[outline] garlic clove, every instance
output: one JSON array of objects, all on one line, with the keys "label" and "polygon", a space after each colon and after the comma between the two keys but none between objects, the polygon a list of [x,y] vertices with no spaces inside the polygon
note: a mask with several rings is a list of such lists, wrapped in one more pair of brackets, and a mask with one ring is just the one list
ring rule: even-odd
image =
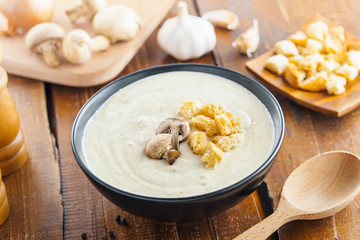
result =
[{"label": "garlic clove", "polygon": [[249,57],[253,56],[252,55],[256,50],[258,46],[260,39],[260,37],[258,27],[258,22],[255,18],[253,21],[253,25],[245,32],[240,34],[235,40],[232,44],[232,46],[238,50],[243,54],[245,54]]},{"label": "garlic clove", "polygon": [[239,19],[237,15],[233,12],[229,10],[223,9],[219,9],[217,10],[209,11],[203,14],[203,18],[209,21],[215,26],[216,26],[230,30],[235,30],[239,25]]}]

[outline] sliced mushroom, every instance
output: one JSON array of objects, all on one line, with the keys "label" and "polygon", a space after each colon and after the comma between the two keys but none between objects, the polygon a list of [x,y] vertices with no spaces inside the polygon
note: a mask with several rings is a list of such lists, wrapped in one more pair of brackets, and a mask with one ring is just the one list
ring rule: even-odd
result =
[{"label": "sliced mushroom", "polygon": [[73,8],[66,11],[66,13],[69,17],[72,22],[76,22],[79,18],[84,17],[90,20],[93,18],[96,13],[102,9],[107,5],[107,1],[105,0],[82,0],[82,2]]},{"label": "sliced mushroom", "polygon": [[167,119],[160,123],[157,129],[156,130],[156,134],[167,133],[172,135],[172,138],[171,145],[174,149],[178,150],[179,148],[179,142],[181,142],[187,139],[191,132],[191,129],[187,121],[179,118],[167,118]]},{"label": "sliced mushroom", "polygon": [[172,136],[169,134],[157,134],[147,143],[145,151],[148,157],[155,159],[165,159],[170,165],[174,164],[175,160],[179,158],[181,154],[178,150],[173,149],[171,145],[172,140]]},{"label": "sliced mushroom", "polygon": [[42,53],[44,60],[48,65],[52,67],[56,67],[60,65],[60,61],[57,56],[56,52],[60,47],[63,38],[65,34],[64,30],[57,24],[48,22],[44,23],[38,24],[31,28],[27,34],[25,38],[25,42],[26,48],[37,53]]}]

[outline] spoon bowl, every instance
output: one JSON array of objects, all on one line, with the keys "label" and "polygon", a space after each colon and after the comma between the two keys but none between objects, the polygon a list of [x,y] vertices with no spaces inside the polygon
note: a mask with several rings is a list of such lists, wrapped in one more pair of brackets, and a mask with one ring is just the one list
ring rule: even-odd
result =
[{"label": "spoon bowl", "polygon": [[302,164],[290,174],[284,185],[279,205],[275,212],[267,218],[235,238],[236,240],[259,239],[265,239],[281,226],[289,221],[301,219],[306,220],[325,218],[333,215],[341,210],[353,200],[360,193],[360,161],[359,157],[351,153],[343,151],[331,151],[316,156],[308,160]]}]

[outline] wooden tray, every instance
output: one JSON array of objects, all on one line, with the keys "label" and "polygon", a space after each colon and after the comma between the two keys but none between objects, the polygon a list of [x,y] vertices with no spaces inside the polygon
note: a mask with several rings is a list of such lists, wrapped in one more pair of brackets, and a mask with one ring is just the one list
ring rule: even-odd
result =
[{"label": "wooden tray", "polygon": [[[291,87],[283,78],[271,73],[264,68],[264,65],[267,58],[275,54],[274,49],[268,51],[256,58],[247,62],[246,65],[247,69],[256,75],[265,82],[273,87],[286,97],[301,105],[316,111],[333,116],[340,117],[348,113],[356,108],[360,105],[360,81],[357,81],[356,83],[346,90],[344,94],[336,96],[330,95],[325,92],[309,92]],[[307,25],[316,20],[321,20],[326,22],[329,26],[333,26],[335,24],[332,24],[321,16],[317,16],[301,28],[302,31],[306,29]],[[349,33],[345,33],[346,41],[352,41],[358,39]]]},{"label": "wooden tray", "polygon": [[[135,38],[127,42],[117,43],[113,45],[106,51],[93,54],[89,62],[82,65],[72,65],[61,58],[62,64],[58,68],[52,68],[47,66],[40,55],[32,53],[28,50],[26,50],[24,40],[25,34],[14,37],[9,37],[1,36],[0,40],[3,50],[3,56],[2,65],[8,73],[45,81],[62,85],[84,87],[98,85],[109,81],[122,71],[144,43],[168,12],[173,4],[175,0],[109,0],[108,4],[122,3],[132,8],[139,16],[142,22],[141,30]],[[91,24],[86,20],[76,24],[71,23],[65,12],[67,10],[75,5],[77,1],[69,0],[55,0],[55,13],[52,22],[60,24],[66,32],[77,27],[86,30],[90,35],[94,35],[91,28]]]}]

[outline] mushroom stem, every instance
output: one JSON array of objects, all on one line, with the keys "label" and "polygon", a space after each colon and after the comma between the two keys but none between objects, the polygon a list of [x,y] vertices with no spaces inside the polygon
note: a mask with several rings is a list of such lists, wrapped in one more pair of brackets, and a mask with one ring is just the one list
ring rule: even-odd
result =
[{"label": "mushroom stem", "polygon": [[171,133],[172,137],[171,142],[171,147],[176,150],[180,149],[179,148],[179,129],[177,128],[173,128],[175,129],[171,129]]},{"label": "mushroom stem", "polygon": [[101,35],[95,36],[97,37],[92,38],[90,43],[92,51],[94,52],[103,51],[109,48],[110,44],[110,40],[107,38]]},{"label": "mushroom stem", "polygon": [[44,61],[50,66],[52,67],[56,67],[60,65],[60,62],[57,56],[56,55],[55,50],[56,52],[56,46],[49,44],[43,44],[45,45],[41,46],[41,50]]},{"label": "mushroom stem", "polygon": [[79,4],[73,8],[66,11],[66,13],[72,22],[78,21],[76,20],[80,18],[80,17],[85,16],[88,14],[88,10],[86,6],[82,4]]}]

